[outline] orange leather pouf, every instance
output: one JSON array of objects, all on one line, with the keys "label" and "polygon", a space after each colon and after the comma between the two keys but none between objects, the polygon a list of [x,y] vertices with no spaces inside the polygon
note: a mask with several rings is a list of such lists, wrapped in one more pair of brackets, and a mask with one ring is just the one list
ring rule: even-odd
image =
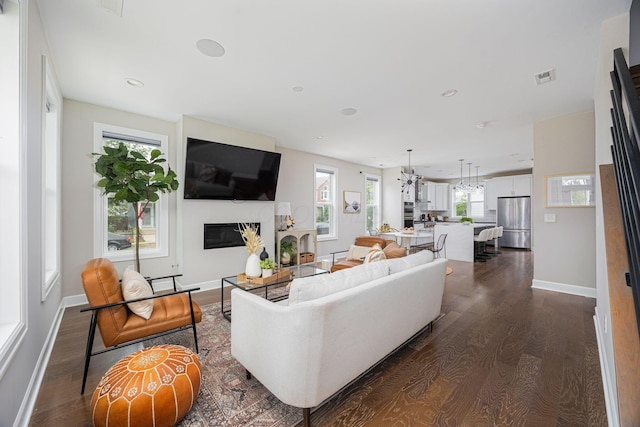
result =
[{"label": "orange leather pouf", "polygon": [[173,426],[187,414],[196,400],[201,385],[201,364],[196,355],[190,350],[182,346],[174,345],[157,345],[136,352],[122,359],[109,369],[100,382],[93,395],[91,407],[94,426],[133,426],[137,427],[154,426]]}]

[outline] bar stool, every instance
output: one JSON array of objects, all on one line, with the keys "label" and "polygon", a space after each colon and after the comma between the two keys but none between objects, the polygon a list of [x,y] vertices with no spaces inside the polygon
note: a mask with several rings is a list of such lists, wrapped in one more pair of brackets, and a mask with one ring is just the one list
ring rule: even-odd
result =
[{"label": "bar stool", "polygon": [[489,259],[489,255],[486,252],[486,243],[489,239],[491,235],[491,229],[482,229],[478,235],[474,236],[474,261],[479,262],[486,262],[487,259]]}]

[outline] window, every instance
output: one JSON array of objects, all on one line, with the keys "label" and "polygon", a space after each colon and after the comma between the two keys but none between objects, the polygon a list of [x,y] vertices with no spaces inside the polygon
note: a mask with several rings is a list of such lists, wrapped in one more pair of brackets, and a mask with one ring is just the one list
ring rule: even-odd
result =
[{"label": "window", "polygon": [[[94,253],[95,257],[106,257],[114,261],[132,260],[134,256],[136,232],[136,214],[132,203],[124,201],[116,201],[113,197],[101,195],[100,189],[96,189],[95,204],[95,234]],[[141,258],[154,258],[168,255],[168,211],[167,194],[161,194],[158,202],[141,205],[142,215],[140,226],[141,238],[139,244]],[[116,146],[121,142],[127,145],[129,149],[134,149],[142,154],[149,155],[153,149],[160,149],[166,159],[168,144],[168,136],[96,123],[94,123],[94,144],[95,152],[103,152],[103,145]]]},{"label": "window", "polygon": [[380,214],[380,177],[375,175],[365,175],[365,203],[366,225],[366,230],[373,230],[379,228],[381,223]]},{"label": "window", "polygon": [[472,192],[460,191],[453,189],[453,209],[455,217],[464,217],[479,218],[484,217],[484,192]]},{"label": "window", "polygon": [[336,191],[337,169],[329,167],[315,165],[315,171],[314,202],[316,215],[315,220],[315,226],[319,240],[337,237],[336,222]]},{"label": "window", "polygon": [[42,150],[44,170],[43,177],[43,204],[44,208],[43,223],[43,244],[42,248],[44,272],[42,282],[42,293],[41,298],[44,302],[49,292],[58,282],[60,275],[60,185],[59,155],[61,116],[61,98],[47,58],[42,56],[42,65],[45,82],[43,104],[43,133]]},{"label": "window", "polygon": [[40,191],[40,184],[25,180],[28,168],[39,172],[40,164],[23,161],[27,155],[25,122],[20,119],[26,116],[26,102],[21,103],[21,99],[26,101],[26,89],[24,84],[27,80],[26,53],[26,39],[19,37],[27,21],[26,10],[14,1],[5,1],[3,12],[0,16],[0,109],[0,144],[2,151],[0,158],[0,181],[3,186],[3,196],[4,209],[0,210],[0,230],[4,243],[0,248],[0,272],[2,279],[2,296],[0,300],[0,378],[2,378],[26,333],[26,299],[27,293],[26,270],[23,265],[28,217],[26,210],[27,185],[35,190]]}]

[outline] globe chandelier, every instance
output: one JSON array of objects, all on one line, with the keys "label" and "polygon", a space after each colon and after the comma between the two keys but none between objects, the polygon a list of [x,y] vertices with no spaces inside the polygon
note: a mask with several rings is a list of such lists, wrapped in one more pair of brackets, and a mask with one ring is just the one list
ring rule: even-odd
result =
[{"label": "globe chandelier", "polygon": [[403,169],[401,172],[401,177],[397,180],[402,181],[402,185],[401,192],[405,192],[406,189],[407,194],[409,194],[410,188],[415,186],[420,176],[414,176],[414,171],[411,166],[411,155],[412,149],[407,149],[409,157],[409,165],[408,169],[409,171],[408,175]]}]

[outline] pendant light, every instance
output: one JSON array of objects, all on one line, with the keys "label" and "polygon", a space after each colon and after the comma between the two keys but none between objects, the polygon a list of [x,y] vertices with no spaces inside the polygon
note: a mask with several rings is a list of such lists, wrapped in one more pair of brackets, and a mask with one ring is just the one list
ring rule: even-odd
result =
[{"label": "pendant light", "polygon": [[483,193],[484,189],[484,186],[479,184],[478,174],[478,170],[479,166],[475,166],[476,168],[476,184],[474,188],[474,192],[481,193]]},{"label": "pendant light", "polygon": [[402,181],[402,185],[401,192],[407,191],[407,194],[409,194],[409,190],[415,183],[413,179],[413,171],[411,167],[411,155],[412,149],[407,149],[407,150],[409,157],[409,174],[405,173],[406,172],[401,172],[402,177],[398,180]]}]

